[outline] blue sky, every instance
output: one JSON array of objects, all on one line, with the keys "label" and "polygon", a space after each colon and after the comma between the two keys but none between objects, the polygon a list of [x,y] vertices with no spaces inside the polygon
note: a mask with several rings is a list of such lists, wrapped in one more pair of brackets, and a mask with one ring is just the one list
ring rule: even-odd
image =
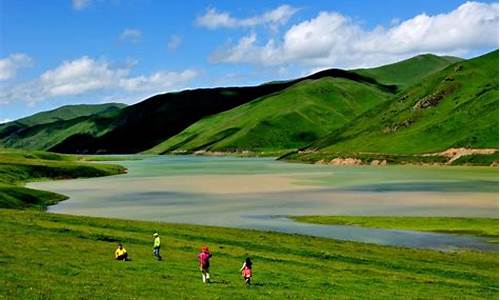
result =
[{"label": "blue sky", "polygon": [[397,61],[422,53],[432,53],[472,57],[498,48],[498,2],[428,1],[221,1],[86,0],[0,0],[0,122],[10,120],[66,104],[115,102],[134,103],[154,94],[188,88],[256,84],[272,80],[292,78],[330,67],[350,68],[374,66]]}]

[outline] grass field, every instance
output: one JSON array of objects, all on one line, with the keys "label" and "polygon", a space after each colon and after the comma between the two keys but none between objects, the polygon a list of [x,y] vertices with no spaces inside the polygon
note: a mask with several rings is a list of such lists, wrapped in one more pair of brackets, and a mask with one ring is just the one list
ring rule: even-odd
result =
[{"label": "grass field", "polygon": [[85,162],[85,160],[95,160],[96,158],[91,156],[87,157],[80,156],[64,155],[39,151],[30,151],[7,149],[0,148],[0,207],[7,208],[27,208],[27,207],[43,209],[48,205],[67,199],[66,196],[50,192],[37,190],[24,187],[26,181],[88,177],[105,176],[124,173],[125,169],[121,166],[98,163],[100,164]]},{"label": "grass field", "polygon": [[[477,299],[498,299],[498,254],[467,251],[453,253],[382,246],[286,234],[221,228],[57,215],[34,211],[0,209],[0,238],[3,242],[0,248],[0,295],[8,299],[87,299],[91,298],[114,299],[150,299],[154,298],[175,299],[337,299],[354,298],[387,299],[454,299],[458,298]],[[201,245],[209,245],[214,255],[211,262],[212,284],[203,285],[197,266],[196,256]],[[254,259],[254,285],[248,288],[244,287],[238,271],[247,254]],[[151,255],[152,233],[158,229],[162,237],[164,262],[155,261]],[[117,242],[123,242],[133,261],[125,262],[114,261],[112,254]]]},{"label": "grass field", "polygon": [[291,216],[295,221],[316,224],[339,225],[351,225],[376,228],[438,232],[468,234],[490,237],[498,239],[499,230],[499,223],[498,219],[490,218],[471,218],[449,217],[423,217],[397,216]]}]

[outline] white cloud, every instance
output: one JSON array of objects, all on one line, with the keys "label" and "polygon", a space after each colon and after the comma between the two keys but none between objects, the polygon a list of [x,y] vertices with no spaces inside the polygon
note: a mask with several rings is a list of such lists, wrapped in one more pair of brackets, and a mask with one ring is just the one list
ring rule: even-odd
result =
[{"label": "white cloud", "polygon": [[189,69],[178,72],[159,71],[150,75],[130,76],[131,70],[135,62],[130,60],[123,66],[115,66],[103,59],[99,60],[85,56],[71,61],[65,61],[59,66],[42,74],[35,80],[8,87],[1,87],[0,92],[0,98],[6,103],[13,101],[24,101],[31,105],[41,101],[55,97],[83,95],[94,92],[98,92],[104,95],[108,92],[112,93],[123,92],[129,93],[140,92],[144,94],[153,94],[183,87],[198,75],[197,71]]},{"label": "white cloud", "polygon": [[84,9],[90,4],[91,0],[72,0],[72,3],[73,9],[78,10],[82,10]]},{"label": "white cloud", "polygon": [[377,65],[408,57],[419,53],[430,52],[441,54],[466,54],[472,50],[498,47],[498,3],[489,4],[474,2],[467,2],[453,11],[443,14],[433,15],[421,14],[393,25],[387,29],[380,26],[367,30],[346,16],[335,12],[321,12],[314,18],[291,26],[278,43],[271,38],[263,45],[259,45],[255,34],[251,34],[240,39],[236,45],[219,49],[211,57],[211,61],[217,63],[246,63],[262,65],[279,65],[293,62],[311,66],[359,67]]},{"label": "white cloud", "polygon": [[0,124],[2,124],[7,123],[12,121],[12,119],[6,118],[2,119],[0,119]]},{"label": "white cloud", "polygon": [[102,89],[113,85],[121,78],[128,75],[130,69],[126,68],[113,68],[105,61],[97,61],[86,56],[72,61],[66,61],[61,65],[55,69],[44,72],[40,77],[40,82],[48,96],[71,95],[76,95],[84,93],[88,91]]},{"label": "white cloud", "polygon": [[180,36],[176,35],[171,35],[169,38],[167,45],[167,47],[170,51],[174,51],[179,47],[182,42],[182,38]]},{"label": "white cloud", "polygon": [[12,54],[7,57],[0,60],[0,80],[6,80],[15,77],[16,73],[18,69],[30,66],[32,63],[32,59],[28,55],[20,53],[15,53],[17,54]]},{"label": "white cloud", "polygon": [[136,29],[127,28],[121,33],[119,39],[122,41],[126,41],[134,43],[136,43],[140,40],[142,36],[142,32],[140,30]]},{"label": "white cloud", "polygon": [[198,75],[197,71],[188,69],[181,72],[173,72],[161,71],[154,73],[149,76],[140,76],[128,78],[124,78],[120,80],[119,85],[121,87],[128,91],[164,91],[170,89],[188,82],[193,79]]},{"label": "white cloud", "polygon": [[231,16],[228,12],[220,12],[213,8],[207,9],[204,15],[198,16],[196,23],[200,26],[205,27],[210,29],[223,28],[250,27],[264,24],[268,24],[274,26],[285,24],[299,9],[286,5],[282,5],[274,9],[252,17],[239,19]]}]

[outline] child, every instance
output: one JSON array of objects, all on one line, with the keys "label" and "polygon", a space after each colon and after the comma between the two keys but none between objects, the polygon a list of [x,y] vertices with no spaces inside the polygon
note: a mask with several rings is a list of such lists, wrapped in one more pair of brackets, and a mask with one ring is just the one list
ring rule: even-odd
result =
[{"label": "child", "polygon": [[212,256],[212,255],[209,250],[208,247],[204,246],[203,248],[202,246],[201,252],[198,256],[199,260],[199,266],[200,270],[202,273],[202,277],[203,283],[209,283],[209,279],[210,277],[209,272],[209,268],[210,264],[209,261]]},{"label": "child", "polygon": [[247,257],[244,262],[242,267],[240,270],[241,273],[243,277],[244,281],[247,285],[250,285],[250,282],[252,274],[252,262],[250,258],[251,257]]},{"label": "child", "polygon": [[127,261],[128,259],[128,254],[126,250],[121,243],[119,243],[117,248],[115,251],[115,258],[116,260]]},{"label": "child", "polygon": [[153,235],[154,239],[153,246],[153,254],[158,260],[162,260],[162,258],[160,254],[160,238],[158,233],[154,233]]}]

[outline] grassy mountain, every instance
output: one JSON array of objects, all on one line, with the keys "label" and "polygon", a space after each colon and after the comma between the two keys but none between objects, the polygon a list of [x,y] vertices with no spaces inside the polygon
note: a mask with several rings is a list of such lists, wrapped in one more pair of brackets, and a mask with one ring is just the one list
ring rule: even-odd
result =
[{"label": "grassy mountain", "polygon": [[11,148],[17,148],[35,150],[47,150],[52,148],[56,145],[73,135],[78,134],[85,134],[100,135],[111,129],[110,125],[114,118],[119,113],[120,109],[114,105],[90,115],[84,115],[71,119],[66,120],[62,119],[48,123],[42,121],[38,124],[31,126],[24,125],[16,121],[5,124],[5,127],[0,127],[0,146]]},{"label": "grassy mountain", "polygon": [[461,58],[448,56],[438,56],[430,54],[424,54],[399,62],[375,68],[365,69],[358,69],[352,71],[365,76],[375,78],[380,82],[385,84],[396,85],[402,90],[418,82],[430,74],[441,70],[453,63],[461,61]]},{"label": "grassy mountain", "polygon": [[163,153],[173,151],[194,151],[198,150],[227,151],[247,150],[252,151],[277,151],[302,147],[325,135],[329,132],[344,125],[356,116],[384,100],[390,94],[369,84],[343,78],[324,77],[320,79],[302,81],[282,91],[262,97],[228,111],[202,119],[189,127],[181,133],[151,149],[152,153]]},{"label": "grassy mountain", "polygon": [[0,146],[13,148],[34,149],[44,150],[49,149],[63,140],[75,134],[85,132],[93,134],[99,134],[106,131],[108,127],[110,118],[117,114],[126,105],[117,103],[107,103],[109,104],[87,105],[72,105],[64,106],[54,110],[38,113],[28,117],[0,125]]},{"label": "grassy mountain", "polygon": [[[158,95],[119,110],[108,111],[71,118],[68,112],[65,117],[40,114],[32,117],[34,121],[29,124],[26,120],[0,127],[0,146],[54,151],[66,153],[137,153],[159,145],[151,151],[158,153],[178,149],[202,149],[206,148],[226,150],[237,149],[260,149],[281,151],[304,146],[347,123],[352,119],[401,89],[410,82],[442,68],[454,59],[426,55],[387,66],[373,69],[358,70],[354,72],[332,69],[294,80],[273,82],[257,86],[199,89]],[[213,129],[193,124],[201,120]],[[184,130],[182,134],[171,141],[164,142]],[[224,112],[224,117],[209,117]],[[390,75],[396,72],[407,74]],[[217,127],[210,123],[216,121]],[[252,104],[244,105],[256,99]],[[187,139],[192,139],[189,145]]]},{"label": "grassy mountain", "polygon": [[190,125],[204,117],[225,111],[246,103],[254,99],[280,91],[293,85],[298,82],[309,79],[316,79],[324,77],[339,77],[368,83],[387,91],[394,90],[394,86],[379,84],[373,79],[354,73],[336,69],[332,69],[291,81],[272,83],[249,87],[234,87],[188,90],[175,93],[168,93],[155,96],[137,104],[122,109],[109,125],[107,133],[97,136],[88,133],[74,135],[49,149],[56,152],[77,153],[134,153],[146,150],[177,134]]},{"label": "grassy mountain", "polygon": [[68,120],[84,116],[88,116],[100,113],[118,110],[126,106],[125,104],[117,103],[107,103],[103,104],[88,105],[86,104],[74,105],[66,105],[53,110],[37,113],[27,117],[19,119],[15,121],[2,124],[0,128],[14,124],[29,126],[33,126],[45,124],[60,121]]},{"label": "grassy mountain", "polygon": [[[246,151],[272,153],[303,147],[352,121],[356,117],[394,95],[396,89],[381,88],[373,83],[349,78],[322,77],[316,80],[303,81],[285,90],[259,98],[251,102],[228,111],[206,118],[192,125],[179,134],[156,146],[147,152],[156,153],[164,153],[173,151],[190,152],[199,150],[222,151]],[[402,89],[418,79],[440,70],[459,59],[429,55],[422,55],[393,64],[372,69],[354,70],[355,73],[371,78],[386,85]]]},{"label": "grassy mountain", "polygon": [[323,157],[337,153],[358,153],[362,152],[411,154],[440,151],[451,147],[484,148],[498,148],[498,50],[482,56],[453,64],[441,71],[430,75],[391,99],[358,117],[345,126],[314,142],[306,149],[308,153],[291,155],[287,158],[305,159],[309,156]]}]

